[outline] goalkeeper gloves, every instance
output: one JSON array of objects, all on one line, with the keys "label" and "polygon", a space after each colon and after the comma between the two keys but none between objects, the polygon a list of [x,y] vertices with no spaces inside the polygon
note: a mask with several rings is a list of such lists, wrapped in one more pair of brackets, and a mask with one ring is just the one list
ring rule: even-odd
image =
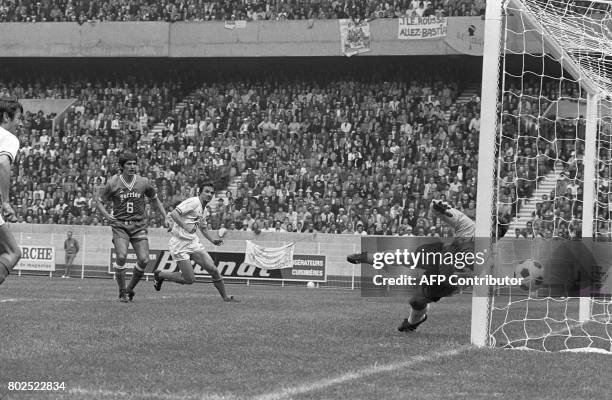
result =
[{"label": "goalkeeper gloves", "polygon": [[432,208],[436,211],[441,213],[449,217],[452,217],[453,215],[450,211],[452,208],[449,204],[441,200],[432,200]]}]

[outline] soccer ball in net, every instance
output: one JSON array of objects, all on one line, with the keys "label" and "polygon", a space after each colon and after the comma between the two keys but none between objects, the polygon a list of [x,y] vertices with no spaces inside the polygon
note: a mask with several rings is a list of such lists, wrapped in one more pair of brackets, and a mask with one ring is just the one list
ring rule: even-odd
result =
[{"label": "soccer ball in net", "polygon": [[536,289],[542,286],[544,278],[544,271],[543,267],[541,263],[532,259],[528,259],[523,261],[522,261],[516,266],[515,275],[518,278],[522,278],[520,288],[527,291]]}]

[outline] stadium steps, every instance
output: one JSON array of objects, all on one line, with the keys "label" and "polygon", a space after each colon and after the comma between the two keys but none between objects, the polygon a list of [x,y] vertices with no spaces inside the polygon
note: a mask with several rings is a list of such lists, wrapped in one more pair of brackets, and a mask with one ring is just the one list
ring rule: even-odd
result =
[{"label": "stadium steps", "polygon": [[469,102],[474,95],[480,97],[481,87],[481,82],[474,82],[465,86],[465,87],[461,93],[456,99],[456,103],[461,105]]},{"label": "stadium steps", "polygon": [[230,182],[227,188],[220,190],[215,193],[214,200],[209,205],[211,209],[211,212],[215,212],[217,210],[219,202],[219,198],[223,200],[224,204],[228,203],[226,192],[231,191],[235,198],[238,188],[246,176],[246,171],[236,175]]},{"label": "stadium steps", "polygon": [[525,229],[528,221],[533,220],[532,216],[536,209],[536,204],[541,201],[544,195],[550,196],[557,186],[558,181],[564,179],[562,175],[563,169],[562,165],[555,165],[555,169],[543,177],[540,181],[536,183],[536,189],[533,196],[525,200],[519,212],[510,225],[509,230],[509,234],[513,234],[516,228]]},{"label": "stadium steps", "polygon": [[[152,137],[157,133],[161,135],[162,131],[166,128],[166,124],[163,122],[157,122],[149,132],[149,136]],[[180,102],[175,105],[174,111],[173,109],[173,114],[178,114],[187,106],[187,102]]]},{"label": "stadium steps", "polygon": [[[473,96],[480,96],[481,88],[481,82],[474,82],[466,85],[463,90],[458,96],[455,101],[454,106],[458,108],[462,105],[469,102]],[[448,120],[450,117],[450,109],[446,111],[446,119]]]}]

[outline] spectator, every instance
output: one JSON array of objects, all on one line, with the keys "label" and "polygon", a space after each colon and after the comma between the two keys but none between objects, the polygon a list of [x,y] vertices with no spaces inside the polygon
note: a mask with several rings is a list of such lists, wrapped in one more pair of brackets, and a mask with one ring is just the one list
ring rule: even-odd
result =
[{"label": "spectator", "polygon": [[64,243],[65,259],[65,266],[64,273],[62,278],[70,278],[70,270],[74,262],[76,256],[80,250],[78,241],[73,238],[73,234],[72,230],[67,232],[67,237]]},{"label": "spectator", "polygon": [[268,0],[264,2],[252,3],[209,1],[204,2],[171,0],[165,3],[152,3],[142,0],[133,1],[128,7],[120,7],[112,3],[91,1],[83,7],[74,3],[54,0],[41,3],[17,3],[7,0],[0,0],[0,22],[76,22],[80,24],[89,21],[161,21],[172,22],[181,21],[270,20],[328,19],[347,18],[359,19],[374,18],[394,18],[406,16],[461,16],[484,15],[485,0],[472,0],[464,1],[454,0],[408,1],[391,4],[380,2],[351,1],[343,0],[331,3],[311,2],[302,0],[288,3],[277,0]]},{"label": "spectator", "polygon": [[[200,86],[193,86],[183,108],[174,109],[175,99],[185,95],[177,81],[147,80],[137,85],[131,75],[113,83],[106,79],[88,85],[87,79],[73,81],[69,89],[49,83],[51,90],[33,89],[31,93],[79,93],[81,110],[69,109],[46,145],[32,146],[41,136],[27,128],[19,166],[23,180],[14,183],[23,206],[18,213],[25,220],[58,223],[104,223],[87,202],[115,171],[118,154],[128,148],[139,153],[142,174],[154,181],[166,208],[183,199],[202,181],[212,177],[225,181],[244,174],[231,204],[213,202],[211,225],[241,230],[280,229],[302,231],[396,234],[418,233],[432,235],[444,234],[427,214],[430,199],[452,198],[466,208],[475,199],[476,133],[468,132],[469,107],[456,107],[447,121],[445,100],[434,106],[435,100],[449,97],[451,106],[460,89],[457,78],[466,74],[436,60],[430,63],[420,61],[408,69],[379,61],[375,68],[352,68],[321,72],[324,66],[309,65],[308,69],[277,65],[259,69],[253,64],[249,70],[226,68]],[[162,130],[154,135],[137,125],[145,112],[150,123],[163,121]],[[8,82],[3,84],[10,91],[20,90],[17,84]],[[32,114],[29,123],[42,123]],[[153,216],[152,226],[162,224]],[[368,71],[377,71],[374,79]]]}]

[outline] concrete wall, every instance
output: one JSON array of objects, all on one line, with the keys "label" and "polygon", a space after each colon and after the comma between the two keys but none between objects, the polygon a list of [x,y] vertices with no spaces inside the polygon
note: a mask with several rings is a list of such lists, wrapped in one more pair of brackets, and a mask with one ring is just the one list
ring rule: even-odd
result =
[{"label": "concrete wall", "polygon": [[[336,20],[319,20],[301,21],[270,22],[264,21],[249,22],[245,29],[226,30],[223,23],[175,23],[170,26],[170,57],[234,57],[239,56],[250,57],[273,56],[341,56],[339,24]],[[412,41],[398,40],[398,21],[389,19],[371,21],[370,25],[372,40],[372,51],[364,54],[368,56],[393,55],[435,55],[460,54],[446,44],[444,40],[418,40]],[[459,22],[455,19],[450,25]]]},{"label": "concrete wall", "polygon": [[169,24],[162,22],[152,22],[130,23],[119,22],[87,23],[80,25],[76,23],[4,23],[0,24],[0,47],[3,57],[168,57],[168,48]]},{"label": "concrete wall", "polygon": [[[311,20],[307,21],[262,21],[248,22],[245,29],[226,29],[224,22],[178,22],[173,24],[162,22],[109,22],[77,24],[73,23],[0,23],[0,47],[3,57],[267,57],[290,56],[341,56],[339,25],[337,20]],[[483,21],[478,17],[449,17],[447,39],[429,40],[398,40],[398,19],[380,19],[371,22],[372,51],[365,56],[394,55],[448,55],[461,54],[482,55],[481,45],[472,42],[474,37],[466,38],[467,26],[477,26],[476,35],[481,37]]]}]

